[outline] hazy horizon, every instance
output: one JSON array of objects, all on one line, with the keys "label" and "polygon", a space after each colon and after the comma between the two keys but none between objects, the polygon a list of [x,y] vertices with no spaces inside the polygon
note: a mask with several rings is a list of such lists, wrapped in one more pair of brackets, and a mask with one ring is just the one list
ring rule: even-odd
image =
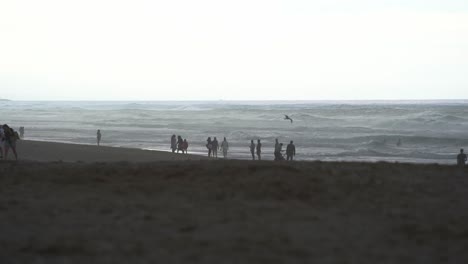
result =
[{"label": "hazy horizon", "polygon": [[194,102],[194,103],[201,102],[215,102],[219,103],[226,102],[273,102],[320,102],[429,102],[453,102],[468,103],[468,98],[450,99],[310,99],[306,100],[290,99],[220,99],[186,99],[182,100],[160,99],[151,99],[147,100],[143,99],[135,99],[131,100],[121,99],[39,99],[35,100],[31,99],[14,99],[4,98],[0,97],[0,101],[9,102],[157,102],[189,102],[187,103]]},{"label": "hazy horizon", "polygon": [[455,100],[468,98],[468,3],[460,0],[397,1],[343,0],[323,1],[269,1],[265,0],[226,2],[208,0],[194,1],[112,1],[108,0],[71,2],[67,1],[45,0],[41,1],[4,1],[0,10],[0,31],[2,38],[0,45],[0,97],[12,100],[91,101],[198,101],[221,100],[229,101],[290,100]]},{"label": "hazy horizon", "polygon": [[452,104],[468,104],[468,99],[403,99],[399,100],[381,99],[345,100],[347,99],[339,100],[213,100],[199,100],[195,99],[191,100],[12,100],[5,98],[0,98],[3,102],[24,102],[28,103],[32,102],[55,103],[61,103],[65,102],[76,103],[136,103],[177,104],[238,104],[262,104],[266,105],[271,104],[346,104],[419,104],[441,104],[445,103]]}]

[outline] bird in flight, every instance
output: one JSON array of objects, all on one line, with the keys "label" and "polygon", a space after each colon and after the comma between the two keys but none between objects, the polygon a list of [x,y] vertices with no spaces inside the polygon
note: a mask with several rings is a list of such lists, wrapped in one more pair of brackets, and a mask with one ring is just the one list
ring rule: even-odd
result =
[{"label": "bird in flight", "polygon": [[290,120],[291,123],[293,123],[293,119],[292,119],[287,115],[286,114],[284,120]]}]

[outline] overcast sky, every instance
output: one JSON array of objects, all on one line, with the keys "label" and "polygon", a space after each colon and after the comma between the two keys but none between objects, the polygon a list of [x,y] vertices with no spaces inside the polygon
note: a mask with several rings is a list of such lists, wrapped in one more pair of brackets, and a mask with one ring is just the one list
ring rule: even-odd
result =
[{"label": "overcast sky", "polygon": [[289,0],[281,1],[237,0],[233,1],[181,0],[149,1],[87,0],[74,1],[54,0],[0,0],[0,98],[23,100],[250,100],[393,99],[468,99],[468,0]]}]

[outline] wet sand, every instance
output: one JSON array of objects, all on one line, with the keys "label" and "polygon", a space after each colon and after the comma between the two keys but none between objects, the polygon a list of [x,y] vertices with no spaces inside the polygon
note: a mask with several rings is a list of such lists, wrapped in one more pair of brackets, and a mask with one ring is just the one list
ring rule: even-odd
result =
[{"label": "wet sand", "polygon": [[[22,152],[23,157],[39,160],[57,160],[52,162],[21,161],[17,162],[0,162],[0,263],[373,263],[468,263],[468,174],[453,166],[385,163],[293,162],[267,162],[208,160],[170,161],[172,154],[162,160],[143,163],[127,162],[102,162],[100,154],[96,154],[96,163],[81,157],[89,157],[89,153],[62,157],[62,161],[79,159],[86,162],[60,162],[49,150],[67,148],[66,153],[76,151],[80,146],[67,146],[44,143],[41,158]],[[124,157],[114,154],[115,161]]]}]

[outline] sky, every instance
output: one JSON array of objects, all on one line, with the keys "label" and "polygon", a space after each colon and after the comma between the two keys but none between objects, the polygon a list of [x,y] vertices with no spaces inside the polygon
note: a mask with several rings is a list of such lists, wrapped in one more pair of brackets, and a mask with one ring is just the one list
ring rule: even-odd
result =
[{"label": "sky", "polygon": [[432,99],[468,99],[468,0],[284,0],[240,0],[232,1],[210,0],[175,0],[167,1],[147,0],[82,0],[78,1],[56,0],[0,0],[0,97],[15,100],[367,100]]}]

